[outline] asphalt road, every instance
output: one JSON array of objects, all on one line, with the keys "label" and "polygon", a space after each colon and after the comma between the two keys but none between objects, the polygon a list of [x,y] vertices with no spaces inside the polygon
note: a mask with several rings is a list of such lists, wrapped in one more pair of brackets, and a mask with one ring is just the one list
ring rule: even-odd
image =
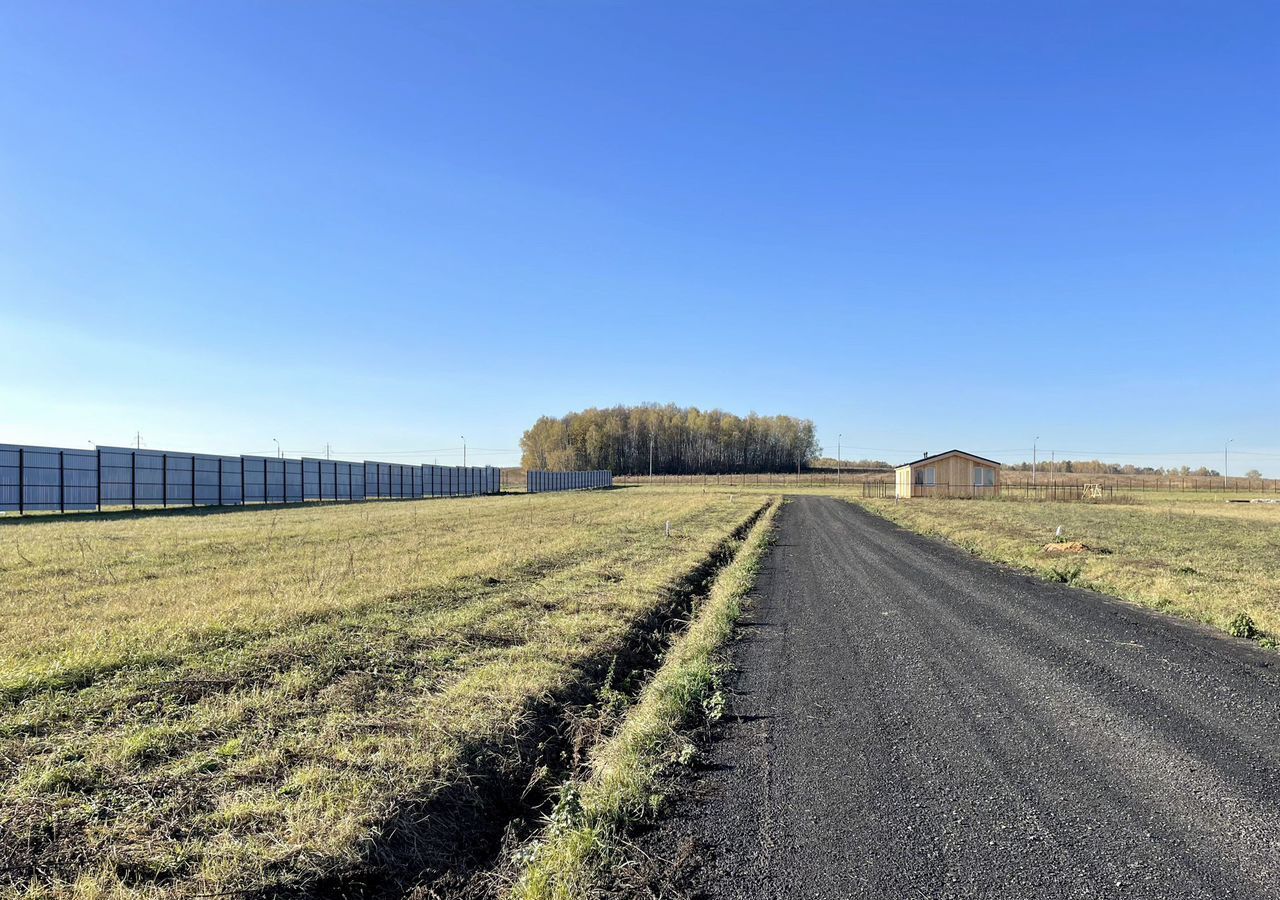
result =
[{"label": "asphalt road", "polygon": [[839,500],[803,496],[787,504],[734,654],[730,723],[672,817],[642,841],[656,854],[693,859],[692,894],[711,898],[986,897],[1280,897],[1280,686],[1274,653],[1097,594],[1038,581],[976,560],[953,548],[913,535]]}]

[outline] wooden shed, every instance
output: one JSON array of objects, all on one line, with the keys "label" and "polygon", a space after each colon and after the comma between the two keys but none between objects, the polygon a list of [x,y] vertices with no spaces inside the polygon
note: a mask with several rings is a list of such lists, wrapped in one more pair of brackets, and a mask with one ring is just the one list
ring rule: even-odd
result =
[{"label": "wooden shed", "polygon": [[999,492],[1001,463],[966,452],[954,449],[940,454],[928,455],[895,468],[895,496],[901,498],[929,496],[949,496],[960,497],[993,496]]}]

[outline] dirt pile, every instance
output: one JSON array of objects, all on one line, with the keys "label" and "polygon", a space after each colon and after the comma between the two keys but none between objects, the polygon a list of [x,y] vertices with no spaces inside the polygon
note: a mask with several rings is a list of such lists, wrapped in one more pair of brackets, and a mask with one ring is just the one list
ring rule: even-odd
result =
[{"label": "dirt pile", "polygon": [[1055,542],[1044,545],[1044,552],[1052,554],[1081,554],[1089,552],[1094,549],[1083,543],[1076,541],[1070,542]]}]

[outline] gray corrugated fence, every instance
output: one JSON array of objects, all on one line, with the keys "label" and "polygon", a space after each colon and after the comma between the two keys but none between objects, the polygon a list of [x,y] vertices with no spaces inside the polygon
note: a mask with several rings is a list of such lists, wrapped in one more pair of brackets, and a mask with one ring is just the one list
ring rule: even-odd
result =
[{"label": "gray corrugated fence", "polygon": [[582,471],[556,471],[528,470],[527,475],[527,491],[530,493],[598,489],[612,486],[612,473],[606,470]]},{"label": "gray corrugated fence", "polygon": [[257,456],[228,456],[100,446],[92,450],[0,444],[0,512],[57,512],[148,507],[232,506],[255,503],[294,503],[306,501],[349,501],[499,494],[501,487],[501,470],[495,466],[469,467],[400,464],[373,461],[355,462],[311,458],[293,459]]}]

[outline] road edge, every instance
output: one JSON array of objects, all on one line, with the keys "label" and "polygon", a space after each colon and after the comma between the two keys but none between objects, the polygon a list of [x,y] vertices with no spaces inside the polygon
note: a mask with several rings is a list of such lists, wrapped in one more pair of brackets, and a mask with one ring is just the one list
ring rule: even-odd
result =
[{"label": "road edge", "polygon": [[610,871],[625,860],[625,833],[629,825],[654,816],[663,800],[654,789],[671,766],[690,763],[698,751],[689,734],[719,719],[725,703],[720,684],[726,666],[722,653],[743,611],[743,600],[752,589],[773,534],[775,518],[784,500],[776,496],[744,538],[731,563],[722,569],[688,629],[665,655],[665,660],[617,731],[593,753],[588,777],[567,782],[543,835],[520,854],[521,872],[510,896],[514,900],[569,900],[582,897],[604,884]]},{"label": "road edge", "polygon": [[955,539],[943,531],[896,519],[879,508],[845,497],[840,499],[898,528],[927,540],[931,540],[992,565],[1020,575],[1029,576],[1048,584],[1060,584],[1075,590],[1087,591],[1110,601],[1140,610],[1178,624],[1202,629],[1205,633],[1232,644],[1250,647],[1270,661],[1280,652],[1280,635],[1257,629],[1250,617],[1243,611],[1227,623],[1211,619],[1176,603],[1161,606],[1141,596],[1131,595],[1116,588],[1105,580],[1079,580],[1054,576],[1054,570],[1026,564],[986,548],[974,547]]}]

